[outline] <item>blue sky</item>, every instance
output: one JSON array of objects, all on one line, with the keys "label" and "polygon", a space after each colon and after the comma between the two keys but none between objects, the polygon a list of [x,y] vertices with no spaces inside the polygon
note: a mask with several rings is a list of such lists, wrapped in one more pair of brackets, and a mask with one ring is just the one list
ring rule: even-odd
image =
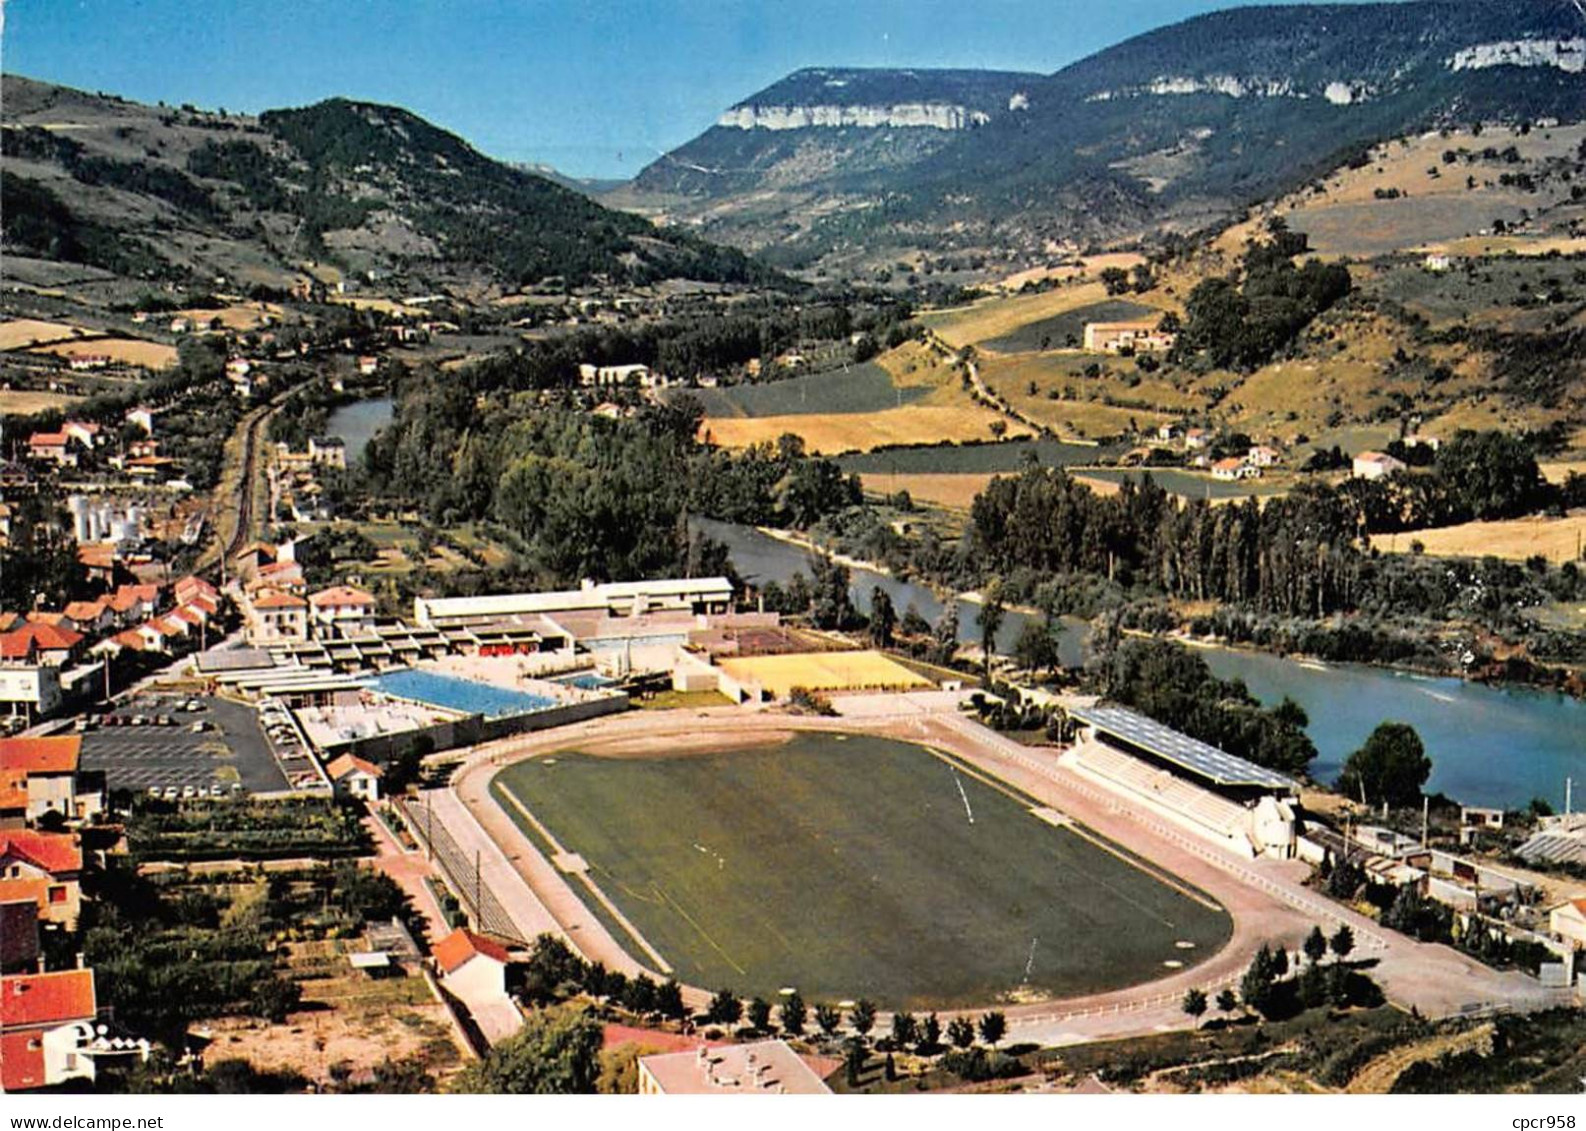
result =
[{"label": "blue sky", "polygon": [[706,128],[721,110],[799,67],[813,65],[979,67],[1049,72],[1125,37],[1229,3],[1187,0],[605,0],[7,0],[0,56],[4,71],[133,98],[252,112],[340,95],[406,106],[502,160],[546,162],[577,176],[625,176]]}]

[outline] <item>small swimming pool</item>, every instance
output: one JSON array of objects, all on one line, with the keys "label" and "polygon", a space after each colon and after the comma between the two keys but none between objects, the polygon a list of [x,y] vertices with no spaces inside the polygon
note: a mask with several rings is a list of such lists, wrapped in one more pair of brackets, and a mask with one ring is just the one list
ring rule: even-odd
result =
[{"label": "small swimming pool", "polygon": [[590,691],[602,690],[613,685],[616,681],[595,672],[583,672],[574,675],[556,678],[554,682]]},{"label": "small swimming pool", "polygon": [[530,713],[556,706],[556,701],[550,698],[427,671],[408,669],[382,674],[364,681],[367,686],[395,697],[419,701],[448,710],[492,718]]}]

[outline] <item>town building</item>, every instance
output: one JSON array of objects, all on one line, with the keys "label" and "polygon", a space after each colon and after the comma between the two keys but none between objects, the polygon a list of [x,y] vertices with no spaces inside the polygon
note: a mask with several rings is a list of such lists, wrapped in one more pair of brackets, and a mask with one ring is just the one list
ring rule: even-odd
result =
[{"label": "town building", "polygon": [[1352,477],[1372,481],[1381,480],[1405,469],[1406,465],[1395,457],[1380,452],[1363,451],[1352,458]]},{"label": "town building", "polygon": [[343,754],[328,762],[326,771],[333,784],[335,794],[338,798],[362,800],[368,802],[378,801],[380,797],[380,783],[384,773],[379,766],[351,754]]},{"label": "town building", "polygon": [[1083,346],[1086,351],[1116,353],[1126,350],[1137,352],[1164,352],[1171,350],[1176,341],[1176,334],[1158,330],[1159,320],[1086,323],[1083,333]]},{"label": "town building", "polygon": [[831,1094],[821,1077],[783,1040],[772,1039],[736,1045],[702,1046],[695,1051],[658,1054],[639,1058],[638,1066],[640,1095],[761,1094]]},{"label": "town building", "polygon": [[624,386],[630,384],[636,384],[642,387],[652,387],[658,383],[649,366],[642,364],[599,366],[589,363],[582,363],[579,367],[581,385],[588,387]]},{"label": "town building", "polygon": [[1223,481],[1234,481],[1250,478],[1260,478],[1262,474],[1260,467],[1255,466],[1240,458],[1230,457],[1215,462],[1210,466],[1213,478]]},{"label": "town building", "polygon": [[81,908],[80,878],[83,864],[82,850],[76,834],[22,829],[0,832],[0,901],[33,900],[39,918],[71,930],[75,928]]},{"label": "town building", "polygon": [[484,623],[522,616],[554,616],[563,612],[602,610],[613,616],[635,616],[657,611],[684,611],[696,614],[722,614],[730,609],[733,588],[726,577],[693,579],[675,579],[599,584],[586,580],[578,590],[457,598],[414,598],[414,621],[421,626],[450,627]]},{"label": "town building", "polygon": [[28,442],[28,458],[41,462],[52,463],[60,467],[78,467],[78,455],[68,437],[62,432],[37,432],[30,435]]},{"label": "town building", "polygon": [[100,792],[86,788],[79,776],[81,737],[76,735],[2,738],[0,742],[0,776],[16,776],[24,779],[27,796],[26,819],[33,822],[52,812],[77,821],[90,819],[103,808],[103,798]]},{"label": "town building", "polygon": [[267,589],[250,602],[249,640],[253,643],[264,644],[280,641],[300,641],[308,638],[309,606],[305,599],[294,594]]},{"label": "town building", "polygon": [[323,638],[347,637],[364,634],[372,630],[375,622],[376,600],[370,593],[348,586],[336,586],[309,595],[309,618],[313,632]]},{"label": "town building", "polygon": [[1245,458],[1250,467],[1265,468],[1276,466],[1281,460],[1281,454],[1274,448],[1263,445],[1255,445],[1250,448]]},{"label": "town building", "polygon": [[69,1078],[71,1074],[47,1072],[44,1037],[56,1029],[79,1022],[93,1025],[98,1017],[93,972],[84,969],[57,972],[0,976],[0,1086],[8,1092],[42,1088]]},{"label": "town building", "polygon": [[475,997],[483,999],[495,996],[506,996],[506,972],[511,960],[506,948],[486,937],[461,927],[436,944],[432,955],[449,989],[466,999]]},{"label": "town building", "polygon": [[1549,913],[1549,930],[1558,939],[1576,948],[1586,948],[1586,899],[1572,899],[1551,909]]}]

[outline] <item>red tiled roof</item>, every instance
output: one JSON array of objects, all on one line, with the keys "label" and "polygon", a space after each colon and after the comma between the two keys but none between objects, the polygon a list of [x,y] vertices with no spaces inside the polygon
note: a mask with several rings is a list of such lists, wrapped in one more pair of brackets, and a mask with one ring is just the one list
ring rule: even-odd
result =
[{"label": "red tiled roof", "polygon": [[300,608],[307,608],[307,602],[303,599],[291,594],[279,592],[269,592],[257,598],[254,602],[255,609]]},{"label": "red tiled roof", "polygon": [[0,1035],[0,1088],[7,1092],[20,1091],[44,1087],[46,1083],[44,1056],[38,1032],[34,1031]]},{"label": "red tiled roof", "polygon": [[34,448],[57,447],[64,447],[69,440],[64,433],[40,433],[32,433],[29,439],[29,445]]},{"label": "red tiled roof", "polygon": [[75,735],[60,736],[0,738],[0,769],[31,774],[74,773],[78,766],[82,737]]},{"label": "red tiled roof", "polygon": [[316,593],[310,596],[309,601],[317,607],[361,607],[374,605],[376,602],[373,596],[361,590],[344,586],[337,586]]},{"label": "red tiled roof", "polygon": [[65,833],[52,833],[23,829],[0,832],[0,858],[13,857],[25,860],[54,875],[80,871],[83,863],[82,851],[76,836]]},{"label": "red tiled roof", "polygon": [[332,780],[338,780],[355,771],[359,771],[377,778],[383,777],[383,770],[373,763],[351,754],[342,754],[327,764],[326,769]]},{"label": "red tiled roof", "polygon": [[11,612],[0,612],[0,632],[8,631],[15,626],[24,620],[19,614]]},{"label": "red tiled roof", "polygon": [[511,960],[506,949],[489,939],[465,929],[457,929],[435,946],[433,953],[444,973],[451,974],[475,957],[482,955],[505,965]]},{"label": "red tiled roof", "polygon": [[135,629],[127,629],[110,638],[112,642],[124,648],[128,648],[137,651],[146,650],[146,638]]},{"label": "red tiled roof", "polygon": [[49,973],[6,976],[0,979],[0,1029],[51,1027],[75,1020],[93,1020],[97,1012],[93,972],[89,970],[72,970]]},{"label": "red tiled roof", "polygon": [[115,549],[113,545],[104,544],[79,545],[77,557],[79,561],[87,567],[107,569],[113,566],[115,558]]},{"label": "red tiled roof", "polygon": [[28,622],[6,633],[0,639],[31,639],[40,650],[49,651],[65,650],[74,647],[84,639],[83,635],[70,629],[47,623]]},{"label": "red tiled roof", "polygon": [[101,598],[95,601],[76,601],[68,603],[63,611],[66,618],[78,623],[84,623],[96,621],[109,604],[109,598]]}]

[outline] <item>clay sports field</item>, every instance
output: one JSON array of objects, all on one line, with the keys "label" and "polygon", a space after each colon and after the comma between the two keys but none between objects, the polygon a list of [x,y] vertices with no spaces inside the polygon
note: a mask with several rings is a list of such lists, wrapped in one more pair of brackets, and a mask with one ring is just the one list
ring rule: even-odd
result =
[{"label": "clay sports field", "polygon": [[[783,742],[661,756],[619,757],[566,753],[520,762],[497,774],[491,791],[514,796],[568,853],[581,855],[591,879],[685,983],[774,998],[781,987],[796,986],[808,1000],[871,999],[890,1007],[947,1007],[1090,993],[1158,979],[1210,956],[1230,938],[1231,919],[1214,901],[1084,830],[1056,826],[1031,813],[1036,804],[1002,783],[918,745],[870,736],[804,732]],[[591,909],[637,958],[644,950],[586,895]],[[547,839],[509,802],[502,807],[547,855]]]}]

